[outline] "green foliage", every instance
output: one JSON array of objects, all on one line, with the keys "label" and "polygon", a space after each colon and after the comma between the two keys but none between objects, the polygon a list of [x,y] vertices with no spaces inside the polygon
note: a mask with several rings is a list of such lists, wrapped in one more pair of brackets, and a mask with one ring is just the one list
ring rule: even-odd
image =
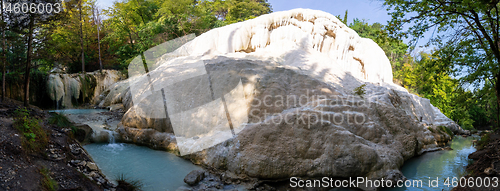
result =
[{"label": "green foliage", "polygon": [[54,112],[49,114],[51,115],[48,120],[48,121],[50,124],[54,124],[59,127],[62,128],[67,128],[72,126],[72,124],[66,116],[65,116]]},{"label": "green foliage", "polygon": [[366,85],[367,84],[364,84],[360,85],[361,86],[355,88],[354,91],[355,94],[363,98],[363,97],[365,94],[365,89],[364,89]]},{"label": "green foliage", "polygon": [[478,150],[482,150],[483,148],[489,144],[490,140],[490,137],[491,133],[492,132],[488,133],[482,136],[480,140],[477,143],[477,148]]},{"label": "green foliage", "polygon": [[226,24],[230,24],[243,21],[254,18],[263,14],[271,13],[272,11],[271,5],[265,0],[229,0],[223,1],[219,0],[215,0],[211,3],[215,4],[213,8],[217,8],[219,15],[217,15],[219,19],[220,17]]},{"label": "green foliage", "polygon": [[[82,92],[81,98],[83,103],[87,103],[92,99],[94,91],[93,90],[93,89],[96,85],[96,81],[92,75],[84,74],[83,75],[79,75],[79,78],[82,85],[81,86],[81,94]],[[76,105],[78,103],[72,103]]]},{"label": "green foliage", "polygon": [[39,171],[42,176],[42,178],[41,183],[43,188],[47,191],[54,191],[58,190],[58,182],[51,178],[50,175],[50,171],[48,168],[44,167],[42,167]]},{"label": "green foliage", "polygon": [[[385,30],[385,26],[379,23],[369,24],[365,20],[353,19],[353,22],[348,26],[357,32],[360,37],[372,39],[375,42],[383,49],[390,61],[393,69],[394,82],[401,83],[403,76],[403,72],[402,74],[404,64],[412,61],[411,56],[407,53],[408,47],[402,40],[389,36],[387,30]],[[347,20],[346,15],[343,20]]]},{"label": "green foliage", "polygon": [[472,129],[478,119],[475,117],[487,117],[483,113],[476,115],[478,110],[470,111],[475,104],[473,102],[475,94],[462,88],[459,80],[452,77],[454,71],[450,66],[449,60],[441,58],[440,52],[436,51],[431,54],[421,52],[418,56],[414,57],[410,56],[408,52],[408,46],[395,36],[391,36],[389,31],[385,28],[391,28],[377,23],[369,24],[365,21],[361,21],[355,18],[349,27],[356,31],[361,37],[373,39],[384,51],[391,62],[393,72],[394,82],[406,88],[410,92],[429,99],[433,105],[439,108],[443,114],[456,122],[464,129]]},{"label": "green foliage", "polygon": [[346,10],[344,15],[343,17],[340,15],[335,16],[343,23],[343,24],[348,25],[348,10]]},{"label": "green foliage", "polygon": [[49,117],[48,122],[57,126],[60,128],[70,128],[74,136],[75,133],[76,135],[77,129],[74,125],[73,127],[73,125],[65,115],[53,112],[49,114],[52,115]]},{"label": "green foliage", "polygon": [[[30,92],[30,103],[39,106],[45,106],[47,99],[50,99],[46,93],[46,81],[48,77],[48,74],[36,69],[32,69],[30,73],[31,74],[30,85],[29,84]],[[6,90],[8,91],[6,96],[10,97],[11,99],[15,99],[20,101],[23,100],[24,77],[24,73],[20,72],[14,71],[6,73]],[[0,79],[2,76],[0,71],[0,73]]]},{"label": "green foliage", "polygon": [[163,1],[155,0],[150,1],[140,0],[128,0],[121,2],[115,2],[113,6],[104,12],[109,18],[104,22],[108,26],[109,31],[103,40],[110,45],[108,50],[118,58],[120,69],[126,68],[132,59],[150,48],[167,41],[193,33],[199,35],[211,29],[229,24],[246,20],[271,12],[271,6],[264,0],[209,0],[203,1],[181,0],[167,0]]},{"label": "green foliage", "polygon": [[[482,109],[475,108],[476,123],[484,123],[484,119],[477,117],[479,113],[487,114],[488,123],[498,126],[500,118],[500,72],[500,43],[499,32],[500,20],[499,13],[500,3],[493,1],[442,1],[434,0],[424,1],[402,0],[386,0],[384,4],[388,7],[392,18],[387,27],[392,37],[403,37],[410,38],[413,46],[427,31],[433,31],[433,35],[427,44],[437,47],[435,55],[444,61],[442,67],[452,71],[455,76],[460,77],[461,84],[468,85],[474,89],[474,98],[481,100],[466,102],[470,104],[477,104]],[[490,91],[495,94],[487,95]],[[405,24],[411,27],[403,27]],[[468,107],[473,105],[464,105]]]},{"label": "green foliage", "polygon": [[414,62],[404,64],[402,71],[401,81],[403,86],[410,91],[430,100],[431,104],[439,108],[442,113],[459,124],[463,129],[473,129],[474,119],[469,110],[469,106],[472,105],[473,98],[473,94],[460,86],[459,80],[455,79],[450,76],[452,71],[445,67],[447,64],[446,60],[441,59],[435,55],[421,52]]},{"label": "green foliage", "polygon": [[445,132],[446,133],[452,137],[455,135],[453,133],[448,127],[444,126],[438,126],[438,127],[441,132]]},{"label": "green foliage", "polygon": [[429,126],[429,127],[426,128],[433,133],[437,133],[436,130]]},{"label": "green foliage", "polygon": [[26,108],[23,108],[15,110],[14,115],[14,127],[23,135],[23,147],[28,150],[33,151],[39,151],[46,146],[48,142],[48,138],[46,133],[44,129],[40,126],[41,121],[35,118],[30,116],[28,111]]}]

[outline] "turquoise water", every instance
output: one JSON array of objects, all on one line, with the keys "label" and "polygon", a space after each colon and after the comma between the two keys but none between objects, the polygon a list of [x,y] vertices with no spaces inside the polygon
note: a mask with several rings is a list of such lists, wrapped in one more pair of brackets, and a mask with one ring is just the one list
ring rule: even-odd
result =
[{"label": "turquoise water", "polygon": [[[426,153],[422,155],[406,161],[401,170],[403,173],[411,182],[409,183],[410,187],[383,189],[385,191],[400,191],[404,190],[413,191],[450,190],[454,187],[445,185],[447,177],[449,179],[448,183],[452,183],[453,177],[459,178],[466,174],[466,167],[469,162],[468,155],[476,150],[472,145],[472,140],[479,138],[477,137],[470,136],[466,138],[459,136],[455,136],[450,145],[453,150],[446,150]],[[429,180],[433,184],[429,187]],[[421,185],[418,180],[423,180]]]},{"label": "turquoise water", "polygon": [[122,143],[112,143],[110,144],[93,144],[85,145],[84,147],[94,160],[102,171],[110,180],[114,180],[122,174],[127,178],[134,180],[139,180],[143,185],[142,189],[145,191],[169,190],[174,191],[181,186],[186,185],[183,181],[184,177],[190,172],[201,168],[188,161],[169,153],[162,151],[153,150],[146,147]]},{"label": "turquoise water", "polygon": [[[476,136],[470,136],[466,138],[459,136],[455,136],[450,145],[453,150],[447,150],[425,153],[422,155],[411,159],[405,162],[401,170],[402,172],[409,181],[409,187],[389,188],[381,188],[380,191],[442,191],[440,190],[449,191],[454,187],[445,185],[445,180],[449,177],[449,183],[452,183],[453,176],[459,178],[466,174],[466,167],[469,161],[468,155],[476,150],[472,145],[472,140],[480,138]],[[353,191],[356,189],[344,188],[336,188],[329,191]],[[429,187],[429,181],[433,181],[432,184],[438,187]],[[420,184],[419,180],[423,182]]]},{"label": "turquoise water", "polygon": [[110,110],[102,109],[64,109],[62,110],[49,110],[49,112],[56,112],[62,114],[93,114],[97,113],[106,112]]},{"label": "turquoise water", "polygon": [[[143,190],[147,191],[160,190],[175,190],[181,186],[185,185],[183,179],[191,170],[202,169],[193,164],[170,153],[150,149],[145,147],[121,143],[114,143],[110,144],[92,144],[84,146],[106,176],[111,179],[115,179],[121,174],[134,180],[140,180],[144,185]],[[453,188],[445,185],[446,178],[450,177],[450,182],[453,177],[461,178],[466,172],[465,168],[469,162],[468,155],[476,150],[472,145],[472,141],[478,137],[470,137],[464,138],[460,136],[456,136],[451,142],[451,148],[454,150],[449,150],[430,152],[406,161],[402,168],[403,173],[412,184],[414,180],[422,180],[422,184],[414,187],[408,187],[385,189],[380,189],[383,191],[424,191],[443,190],[447,191]],[[436,180],[437,187],[429,187],[429,180]],[[332,189],[338,191],[351,189]]]},{"label": "turquoise water", "polygon": [[[109,179],[115,179],[122,174],[126,177],[136,180],[140,180],[144,185],[143,190],[175,190],[181,186],[185,185],[183,179],[191,170],[202,169],[193,164],[170,153],[150,149],[145,147],[121,143],[113,143],[111,144],[95,144],[85,145],[84,147]],[[449,178],[450,184],[453,177],[459,178],[467,173],[465,168],[469,162],[468,155],[476,150],[472,145],[472,140],[479,138],[470,136],[466,138],[459,136],[455,136],[450,145],[453,150],[446,150],[426,153],[422,155],[406,161],[401,170],[410,182],[422,180],[422,184],[408,187],[384,189],[381,191],[401,191],[405,190],[412,191],[451,190],[452,187],[445,185],[446,178]],[[64,110],[51,110],[51,112],[59,112],[65,114],[93,114],[108,111],[104,109],[68,109]],[[437,179],[437,187],[430,187],[428,182]],[[332,189],[338,191],[351,189]]]}]

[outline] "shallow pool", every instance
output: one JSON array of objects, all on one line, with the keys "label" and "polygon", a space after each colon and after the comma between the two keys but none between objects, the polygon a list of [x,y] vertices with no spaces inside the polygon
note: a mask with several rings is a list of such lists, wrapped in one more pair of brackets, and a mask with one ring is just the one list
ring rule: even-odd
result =
[{"label": "shallow pool", "polygon": [[146,147],[122,143],[114,143],[110,144],[93,144],[85,145],[84,147],[92,157],[105,175],[111,180],[116,180],[122,174],[127,178],[134,180],[139,180],[143,185],[143,191],[167,190],[174,191],[181,186],[186,185],[183,181],[184,177],[190,172],[201,168],[173,154],[162,151],[153,150]]},{"label": "shallow pool", "polygon": [[[468,155],[476,150],[472,145],[472,140],[479,138],[477,137],[470,136],[466,138],[459,136],[455,136],[450,145],[453,150],[446,150],[426,153],[422,155],[406,161],[401,170],[406,177],[411,181],[410,187],[395,188],[382,190],[398,191],[402,190],[417,191],[446,190],[445,191],[451,190],[454,187],[445,185],[445,181],[449,177],[449,183],[452,183],[453,176],[459,178],[466,174],[466,167],[469,162]],[[429,186],[429,181],[433,181],[433,185]],[[418,183],[422,179],[422,184]],[[436,186],[438,187],[431,187]]]},{"label": "shallow pool", "polygon": [[49,112],[56,112],[62,114],[93,114],[97,113],[106,112],[110,110],[102,109],[63,109],[61,110],[49,110]]}]

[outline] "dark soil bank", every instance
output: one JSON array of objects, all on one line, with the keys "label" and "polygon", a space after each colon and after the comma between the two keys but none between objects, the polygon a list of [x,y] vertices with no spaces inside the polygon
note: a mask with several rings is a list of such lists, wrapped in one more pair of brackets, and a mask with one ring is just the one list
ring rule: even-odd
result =
[{"label": "dark soil bank", "polygon": [[480,141],[478,141],[477,146],[478,150],[475,152],[469,155],[469,159],[473,159],[474,161],[472,164],[468,165],[467,169],[469,173],[462,181],[463,186],[467,181],[467,186],[463,187],[459,186],[453,189],[453,191],[463,191],[467,190],[478,191],[495,191],[500,190],[500,131],[496,129],[496,131],[483,135]]},{"label": "dark soil bank", "polygon": [[21,103],[11,100],[5,100],[0,106],[0,190],[14,190],[18,191],[25,190],[103,190],[109,189],[114,190],[113,185],[109,183],[99,171],[95,165],[78,143],[73,137],[70,129],[63,129],[48,123],[47,118],[49,114],[35,107],[28,108],[31,117],[42,119],[41,126],[47,135],[48,141],[46,145],[38,150],[28,149],[23,142],[26,136],[13,126],[14,120],[14,111],[21,107]]}]

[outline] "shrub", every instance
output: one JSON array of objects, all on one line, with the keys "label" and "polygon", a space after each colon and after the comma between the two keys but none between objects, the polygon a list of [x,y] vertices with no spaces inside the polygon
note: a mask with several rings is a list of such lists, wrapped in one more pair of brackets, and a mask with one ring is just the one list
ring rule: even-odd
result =
[{"label": "shrub", "polygon": [[48,191],[55,191],[58,189],[58,185],[57,181],[53,180],[50,176],[50,171],[46,167],[42,167],[40,170],[40,174],[43,176],[41,182],[43,188]]},{"label": "shrub", "polygon": [[366,94],[364,87],[365,89],[366,84],[362,84],[361,86],[355,88],[354,91],[355,94],[360,96],[362,99],[364,94],[365,96],[365,92]]},{"label": "shrub", "polygon": [[433,133],[436,133],[435,129],[433,129],[433,128],[429,126],[429,127],[426,128]]},{"label": "shrub", "polygon": [[479,150],[483,149],[486,145],[488,145],[490,141],[490,137],[491,133],[486,133],[488,134],[483,135],[479,141],[477,143],[477,149]]},{"label": "shrub", "polygon": [[51,117],[49,117],[48,121],[50,124],[54,124],[59,127],[62,128],[67,128],[72,126],[72,124],[68,119],[66,116],[56,113],[51,113]]},{"label": "shrub", "polygon": [[448,127],[444,126],[439,126],[439,128],[441,131],[446,133],[452,137],[455,135],[453,133]]},{"label": "shrub", "polygon": [[14,126],[22,135],[22,143],[23,147],[29,150],[34,151],[38,151],[45,147],[48,143],[48,139],[47,135],[45,131],[40,124],[40,120],[30,116],[28,111],[26,108],[23,108],[15,110],[14,115]]},{"label": "shrub", "polygon": [[473,130],[475,129],[473,125],[473,120],[469,119],[463,119],[460,123],[460,125],[463,129],[468,130]]},{"label": "shrub", "polygon": [[141,181],[137,180],[132,180],[128,178],[125,177],[124,174],[120,174],[120,175],[117,179],[118,185],[116,188],[117,190],[132,191],[140,191],[143,185],[142,185]]}]

